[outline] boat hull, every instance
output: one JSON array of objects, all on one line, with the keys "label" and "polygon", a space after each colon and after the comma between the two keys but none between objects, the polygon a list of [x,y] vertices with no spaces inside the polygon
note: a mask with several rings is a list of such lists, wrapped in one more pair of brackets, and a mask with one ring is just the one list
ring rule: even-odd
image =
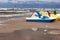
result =
[{"label": "boat hull", "polygon": [[48,20],[25,20],[28,22],[53,22],[57,19],[50,19]]}]

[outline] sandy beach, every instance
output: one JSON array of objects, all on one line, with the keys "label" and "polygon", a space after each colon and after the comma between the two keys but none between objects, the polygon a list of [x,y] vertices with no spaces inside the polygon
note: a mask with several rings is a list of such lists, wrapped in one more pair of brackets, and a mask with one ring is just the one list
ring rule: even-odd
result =
[{"label": "sandy beach", "polygon": [[4,23],[1,23],[4,25],[0,25],[0,32],[4,32],[2,31],[7,32],[9,32],[15,30],[19,30],[27,28],[46,28],[47,26],[47,28],[60,29],[60,21],[56,21],[51,23],[47,23],[39,22],[26,22],[26,20],[15,20],[13,21],[8,21]]},{"label": "sandy beach", "polygon": [[[37,22],[26,22],[26,20],[13,20],[15,21],[11,20],[13,21],[8,21],[4,23],[1,23],[0,26],[0,40],[46,40],[44,39],[49,40],[60,40],[60,21],[57,21],[49,23]],[[41,28],[54,29],[54,30],[53,30],[47,34],[45,35],[44,36],[43,31],[42,34],[40,30],[39,32],[35,31],[35,32],[29,29],[30,28]],[[57,30],[55,30],[55,29],[56,29]],[[49,35],[49,33],[50,33],[50,34]],[[39,36],[38,37],[38,35],[39,35]]]}]

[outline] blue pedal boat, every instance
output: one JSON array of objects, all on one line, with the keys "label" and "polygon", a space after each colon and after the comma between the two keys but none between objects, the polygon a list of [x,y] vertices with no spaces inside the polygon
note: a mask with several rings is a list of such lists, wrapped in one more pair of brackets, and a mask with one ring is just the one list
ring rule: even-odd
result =
[{"label": "blue pedal boat", "polygon": [[54,22],[56,19],[46,16],[41,16],[43,15],[39,12],[35,12],[32,16],[33,17],[27,17],[26,20],[28,22]]}]

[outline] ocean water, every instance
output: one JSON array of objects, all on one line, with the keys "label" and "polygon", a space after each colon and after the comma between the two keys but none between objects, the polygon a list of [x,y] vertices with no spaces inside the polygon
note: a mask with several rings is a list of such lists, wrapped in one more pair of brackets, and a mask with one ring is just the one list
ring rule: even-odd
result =
[{"label": "ocean water", "polygon": [[23,2],[13,3],[9,2],[5,3],[0,3],[0,8],[15,8],[13,7],[20,8],[60,8],[60,3],[51,2],[47,2],[41,1],[42,2],[30,1],[31,2],[26,1],[28,2]]},{"label": "ocean water", "polygon": [[3,13],[5,14],[0,14],[0,23],[1,23],[14,20],[20,20],[24,19],[30,15],[33,13],[21,13],[17,14],[19,13],[13,14],[14,13],[10,14],[10,13],[7,14]]}]

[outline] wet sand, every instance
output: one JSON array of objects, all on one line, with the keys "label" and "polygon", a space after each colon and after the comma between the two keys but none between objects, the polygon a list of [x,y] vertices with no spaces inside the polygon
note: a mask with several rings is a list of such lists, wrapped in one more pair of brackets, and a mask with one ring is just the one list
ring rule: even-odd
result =
[{"label": "wet sand", "polygon": [[[0,40],[60,40],[60,21],[56,21],[51,23],[47,23],[37,22],[27,22],[24,20],[16,20],[14,21],[10,21],[3,23],[2,24],[4,25],[0,25]],[[33,31],[27,28],[40,28],[51,29],[53,30],[49,30],[48,33],[49,34],[44,35],[44,32],[38,31]],[[50,31],[51,33],[52,34],[49,33]],[[54,34],[55,32],[56,34]],[[53,34],[53,32],[54,32],[54,33]],[[57,32],[58,33],[56,33],[56,32]]]},{"label": "wet sand", "polygon": [[51,23],[47,23],[39,22],[26,22],[26,20],[17,20],[13,21],[9,21],[1,24],[3,24],[4,25],[0,25],[0,32],[11,32],[15,30],[19,30],[27,28],[49,28],[60,29],[60,21],[56,21]]},{"label": "wet sand", "polygon": [[56,34],[55,35],[51,34],[46,34],[48,33],[44,34],[44,32],[40,31],[34,31],[30,29],[25,29],[23,30],[17,30],[13,32],[9,33],[0,33],[0,40],[60,40],[60,35]]}]

